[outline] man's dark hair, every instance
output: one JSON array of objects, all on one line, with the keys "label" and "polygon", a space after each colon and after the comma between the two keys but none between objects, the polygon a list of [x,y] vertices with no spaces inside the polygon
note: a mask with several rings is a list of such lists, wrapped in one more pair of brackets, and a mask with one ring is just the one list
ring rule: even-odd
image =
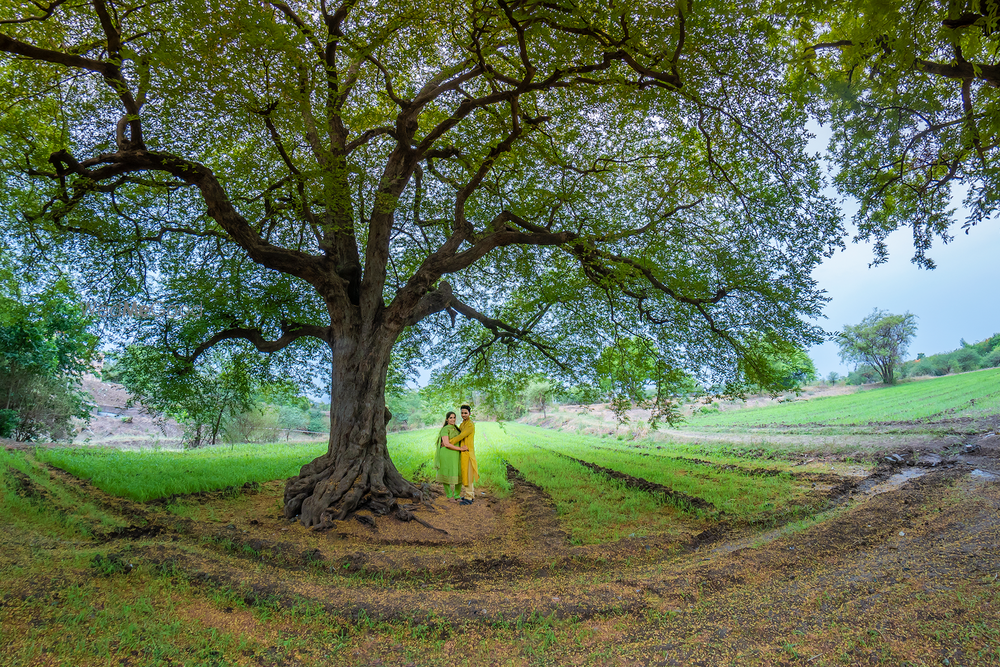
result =
[{"label": "man's dark hair", "polygon": [[460,410],[467,410],[471,415],[471,408],[468,404],[464,404],[460,406]]}]

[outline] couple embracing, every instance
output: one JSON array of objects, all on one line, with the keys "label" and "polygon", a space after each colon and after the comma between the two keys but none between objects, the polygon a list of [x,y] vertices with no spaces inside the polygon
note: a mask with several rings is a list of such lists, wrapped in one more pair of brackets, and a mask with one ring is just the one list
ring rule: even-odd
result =
[{"label": "couple embracing", "polygon": [[[446,496],[449,501],[455,501],[462,505],[472,505],[475,499],[474,483],[479,477],[474,447],[475,424],[471,419],[471,409],[469,405],[462,405],[460,409],[462,418],[461,427],[456,426],[456,416],[454,412],[447,412],[445,423],[438,436],[435,449],[434,466],[437,472],[436,480],[444,485]],[[458,490],[461,483],[461,496]]]}]

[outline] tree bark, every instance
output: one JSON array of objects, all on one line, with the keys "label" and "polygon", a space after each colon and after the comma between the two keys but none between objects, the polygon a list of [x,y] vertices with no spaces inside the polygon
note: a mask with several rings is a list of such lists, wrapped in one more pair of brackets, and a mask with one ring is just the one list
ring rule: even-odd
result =
[{"label": "tree bark", "polygon": [[368,508],[378,516],[394,511],[397,498],[421,499],[421,491],[401,475],[392,463],[387,449],[386,426],[391,417],[385,405],[385,386],[392,340],[365,341],[363,336],[349,338],[341,337],[333,341],[334,358],[331,388],[329,451],[301,468],[299,475],[286,480],[284,496],[284,516],[289,519],[297,518],[306,527],[324,527],[336,520],[342,520],[357,509]]}]

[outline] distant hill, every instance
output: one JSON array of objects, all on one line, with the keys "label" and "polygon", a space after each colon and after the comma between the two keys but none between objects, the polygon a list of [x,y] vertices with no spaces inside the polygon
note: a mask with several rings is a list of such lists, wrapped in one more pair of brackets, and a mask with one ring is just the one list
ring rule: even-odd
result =
[{"label": "distant hill", "polygon": [[83,378],[82,388],[90,395],[95,406],[89,424],[78,422],[76,435],[73,440],[73,444],[103,445],[121,447],[147,447],[155,445],[166,447],[181,447],[182,429],[175,420],[167,418],[155,419],[149,415],[141,405],[126,407],[129,396],[123,385],[103,381],[94,375],[88,375]]}]

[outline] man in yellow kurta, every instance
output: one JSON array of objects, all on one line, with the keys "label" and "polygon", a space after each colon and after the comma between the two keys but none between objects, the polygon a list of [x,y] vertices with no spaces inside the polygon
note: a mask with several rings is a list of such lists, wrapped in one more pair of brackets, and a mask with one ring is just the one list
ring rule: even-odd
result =
[{"label": "man in yellow kurta", "polygon": [[452,444],[468,448],[467,452],[461,452],[460,470],[462,489],[460,505],[471,505],[475,499],[475,489],[474,484],[479,478],[477,463],[475,455],[474,444],[475,425],[471,418],[471,409],[469,405],[462,405],[460,410],[462,418],[459,434],[450,440]]}]

